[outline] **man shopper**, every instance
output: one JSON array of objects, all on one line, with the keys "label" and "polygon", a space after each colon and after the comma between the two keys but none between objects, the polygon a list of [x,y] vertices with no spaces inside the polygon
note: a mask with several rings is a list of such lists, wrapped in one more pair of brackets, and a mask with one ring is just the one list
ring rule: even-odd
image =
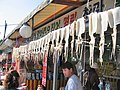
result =
[{"label": "man shopper", "polygon": [[66,83],[65,90],[82,90],[82,86],[80,81],[78,77],[75,75],[74,70],[74,66],[69,62],[65,62],[64,64],[63,62],[62,68],[64,76],[68,78],[67,85]]}]

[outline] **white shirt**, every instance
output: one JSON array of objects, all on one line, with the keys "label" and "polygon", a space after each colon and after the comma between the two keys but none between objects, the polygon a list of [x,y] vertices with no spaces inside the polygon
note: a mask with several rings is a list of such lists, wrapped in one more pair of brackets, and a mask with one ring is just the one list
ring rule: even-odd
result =
[{"label": "white shirt", "polygon": [[0,90],[6,90],[6,88],[5,87],[0,85]]},{"label": "white shirt", "polygon": [[66,90],[82,90],[82,86],[80,81],[78,77],[74,74],[68,79],[65,89]]}]

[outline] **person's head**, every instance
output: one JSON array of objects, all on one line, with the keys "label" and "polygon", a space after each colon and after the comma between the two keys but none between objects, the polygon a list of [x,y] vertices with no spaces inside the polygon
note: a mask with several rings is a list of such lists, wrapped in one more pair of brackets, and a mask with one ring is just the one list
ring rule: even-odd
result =
[{"label": "person's head", "polygon": [[38,86],[37,90],[43,90],[43,86],[42,85],[38,85]]},{"label": "person's head", "polygon": [[10,73],[18,79],[20,78],[20,77],[19,73],[15,70],[12,70]]},{"label": "person's head", "polygon": [[20,81],[20,76],[18,72],[16,70],[12,70],[10,73],[18,80],[18,85]]},{"label": "person's head", "polygon": [[66,63],[63,63],[62,67],[63,73],[65,77],[71,77],[74,73],[74,69],[73,64],[69,62],[64,62]]},{"label": "person's head", "polygon": [[9,74],[6,74],[3,82],[3,86],[7,88],[7,89],[16,88],[19,86],[18,80],[17,80],[15,76],[14,77],[11,73],[7,73]]}]

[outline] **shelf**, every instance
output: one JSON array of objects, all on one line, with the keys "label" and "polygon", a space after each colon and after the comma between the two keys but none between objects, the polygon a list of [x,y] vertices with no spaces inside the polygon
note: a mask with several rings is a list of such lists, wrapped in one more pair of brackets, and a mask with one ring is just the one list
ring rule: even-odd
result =
[{"label": "shelf", "polygon": [[103,75],[103,77],[108,78],[116,79],[120,79],[120,77],[118,76],[109,76]]}]

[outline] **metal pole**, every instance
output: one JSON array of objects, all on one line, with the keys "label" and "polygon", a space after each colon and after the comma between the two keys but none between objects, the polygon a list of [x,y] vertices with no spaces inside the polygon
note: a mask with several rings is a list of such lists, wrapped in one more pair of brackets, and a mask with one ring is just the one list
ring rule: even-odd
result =
[{"label": "metal pole", "polygon": [[53,81],[53,90],[57,90],[57,84],[58,72],[58,62],[59,56],[58,51],[55,50],[53,57],[54,61],[54,68]]},{"label": "metal pole", "polygon": [[5,21],[5,26],[4,35],[3,39],[4,41],[5,37],[7,26],[6,19]]},{"label": "metal pole", "polygon": [[100,0],[100,12],[104,11],[103,10],[103,0]]},{"label": "metal pole", "polygon": [[[32,19],[32,31],[33,33],[34,29],[34,16]],[[34,36],[32,32],[32,39],[33,40],[35,39],[33,38]]]},{"label": "metal pole", "polygon": [[[80,73],[80,80],[83,85],[83,72],[84,68],[82,64],[82,71]],[[81,46],[80,59],[81,63],[84,63],[82,62],[82,58],[83,52],[82,54],[83,50],[83,46],[84,48],[83,42]]]}]

